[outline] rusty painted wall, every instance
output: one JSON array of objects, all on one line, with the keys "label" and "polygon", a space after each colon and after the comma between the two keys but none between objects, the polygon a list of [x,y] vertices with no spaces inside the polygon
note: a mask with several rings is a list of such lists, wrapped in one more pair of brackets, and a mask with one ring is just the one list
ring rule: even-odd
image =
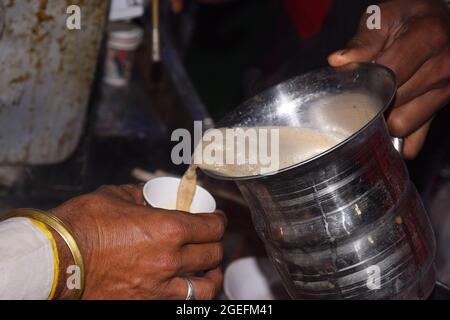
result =
[{"label": "rusty painted wall", "polygon": [[[109,0],[0,0],[3,4],[4,14],[4,29],[0,39],[0,164],[47,164],[60,162],[68,157],[75,149],[81,137],[86,110],[100,45],[104,33],[103,29],[109,6]],[[67,5],[76,4],[81,7],[81,30],[70,30],[66,29]]]}]

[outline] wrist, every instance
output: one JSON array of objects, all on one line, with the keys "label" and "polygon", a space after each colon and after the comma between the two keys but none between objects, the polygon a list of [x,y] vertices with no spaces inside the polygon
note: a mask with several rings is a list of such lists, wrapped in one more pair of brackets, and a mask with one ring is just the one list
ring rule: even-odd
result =
[{"label": "wrist", "polygon": [[58,282],[56,286],[56,292],[55,290],[54,300],[64,300],[70,298],[71,294],[69,289],[67,285],[68,275],[68,270],[69,266],[74,264],[74,262],[70,251],[67,245],[59,234],[55,231],[51,229],[50,231],[55,239],[56,245],[58,251],[59,259],[59,273]]},{"label": "wrist", "polygon": [[[36,209],[26,208],[13,210],[1,219],[6,219],[14,217],[20,217],[32,219],[36,225],[41,228],[44,233],[48,233],[47,235],[50,241],[53,242],[55,275],[54,278],[59,280],[56,287],[52,287],[49,298],[65,298],[65,285],[66,283],[73,299],[80,299],[83,293],[85,284],[85,271],[83,258],[78,245],[72,233],[66,223],[56,216]],[[67,249],[73,258],[73,263],[75,272],[73,276],[75,285],[69,286],[69,281],[65,281],[65,277],[68,263],[70,267],[70,259],[71,258],[67,258]],[[55,273],[62,269],[61,280]],[[61,264],[59,257],[61,254]],[[55,280],[52,283],[55,285]]]},{"label": "wrist", "polygon": [[[72,267],[77,265],[73,257],[71,250],[66,242],[56,230],[51,230],[55,240],[59,256],[59,276],[54,299],[59,300],[64,300],[69,299],[74,296],[73,290],[74,290],[72,281],[74,274],[74,270]],[[78,230],[71,222],[69,218],[69,212],[59,207],[49,211],[55,216],[61,220],[69,229],[81,253],[85,267],[86,263],[85,255],[83,254],[84,248],[81,235],[77,232]]]}]

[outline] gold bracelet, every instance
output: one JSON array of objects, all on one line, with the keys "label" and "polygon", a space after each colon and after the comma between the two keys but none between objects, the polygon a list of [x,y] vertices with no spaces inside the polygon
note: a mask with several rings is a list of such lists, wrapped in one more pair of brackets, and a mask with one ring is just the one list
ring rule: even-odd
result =
[{"label": "gold bracelet", "polygon": [[30,218],[43,223],[50,227],[58,233],[67,245],[72,255],[75,265],[78,266],[80,273],[80,288],[72,290],[75,292],[71,299],[81,299],[85,286],[85,271],[84,264],[81,252],[70,230],[64,222],[52,214],[36,209],[18,209],[10,212],[4,216],[0,216],[0,221],[16,217],[23,217]]}]

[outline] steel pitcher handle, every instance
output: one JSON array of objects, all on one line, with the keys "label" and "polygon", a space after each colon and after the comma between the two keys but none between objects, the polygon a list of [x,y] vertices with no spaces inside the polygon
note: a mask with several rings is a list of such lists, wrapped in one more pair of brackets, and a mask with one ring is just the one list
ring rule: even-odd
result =
[{"label": "steel pitcher handle", "polygon": [[400,154],[403,154],[404,140],[403,138],[393,137],[391,137],[391,140],[394,147]]}]

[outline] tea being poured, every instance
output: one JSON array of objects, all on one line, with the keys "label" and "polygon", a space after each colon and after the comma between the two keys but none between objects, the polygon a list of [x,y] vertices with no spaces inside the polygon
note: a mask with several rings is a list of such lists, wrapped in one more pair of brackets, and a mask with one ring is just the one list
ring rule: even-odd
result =
[{"label": "tea being poured", "polygon": [[[321,133],[311,129],[290,127],[273,127],[268,130],[277,130],[279,134],[278,147],[280,157],[278,167],[282,169],[304,161],[338,144],[340,140],[332,136]],[[262,165],[258,163],[252,164],[246,155],[242,155],[246,161],[240,164],[236,162],[227,164],[225,160],[220,163],[208,163],[204,162],[198,165],[192,164],[183,176],[178,190],[176,210],[189,211],[195,193],[197,177],[196,172],[197,167],[210,171],[223,176],[234,177],[252,176],[260,174]],[[213,140],[212,145],[215,150],[224,154],[230,150],[225,147],[223,143],[217,143]],[[268,129],[266,128],[251,128],[257,132],[261,129]],[[239,150],[236,142],[232,149]],[[208,139],[208,132],[204,135],[204,139]],[[225,135],[225,129],[218,129]],[[236,160],[241,155],[236,154]],[[274,149],[269,148],[269,152]],[[196,151],[200,149],[196,148]]]},{"label": "tea being poured", "polygon": [[[310,110],[309,116],[314,127],[321,128],[321,132],[317,129],[288,126],[259,127],[249,128],[244,127],[236,128],[221,128],[207,131],[203,137],[202,142],[195,148],[193,158],[195,159],[206,147],[223,156],[217,161],[208,162],[203,159],[200,163],[191,165],[182,178],[177,195],[177,210],[189,211],[196,188],[196,171],[198,167],[221,176],[232,177],[239,177],[254,176],[268,172],[263,170],[265,166],[260,161],[252,162],[252,156],[260,152],[262,145],[260,133],[264,130],[268,134],[276,132],[276,139],[272,139],[269,144],[265,141],[267,148],[267,156],[272,160],[276,160],[276,166],[272,173],[277,171],[305,161],[335,146],[363,127],[373,116],[376,110],[376,103],[368,95],[353,93],[349,93],[329,97],[320,100],[320,104]],[[227,137],[227,130],[231,130],[232,141],[214,140],[213,135]],[[329,108],[333,108],[332,120],[327,112]],[[232,153],[232,161],[226,161],[226,155]],[[247,140],[239,140],[239,135],[246,135]],[[253,130],[253,135],[248,134],[249,130]],[[252,149],[252,145],[257,147]]]},{"label": "tea being poured", "polygon": [[190,166],[181,179],[177,194],[176,210],[190,212],[191,205],[195,194],[196,188],[197,176],[196,172],[197,166],[193,164],[194,165],[190,165]]},{"label": "tea being poured", "polygon": [[[303,162],[301,155],[310,148],[300,146],[305,138],[289,138],[288,156],[281,153],[283,133],[279,132],[279,168],[292,163],[288,168],[242,177],[224,177],[224,173],[210,173],[215,178],[235,181],[251,212],[254,227],[265,246],[268,256],[280,274],[285,287],[291,297],[297,299],[424,299],[432,292],[435,277],[433,263],[436,248],[432,229],[419,195],[410,180],[400,153],[401,148],[396,149],[389,134],[383,114],[395,95],[396,86],[394,74],[384,67],[372,63],[362,64],[351,64],[341,68],[325,68],[294,78],[267,90],[242,104],[222,120],[220,127],[233,128],[239,127],[252,128],[272,127],[309,129],[320,135],[331,137],[336,142],[320,146],[321,154],[314,157],[314,153],[303,156],[310,159]],[[238,169],[253,171],[254,165]],[[230,174],[228,164],[220,168]],[[202,162],[193,162],[202,166]]]}]

